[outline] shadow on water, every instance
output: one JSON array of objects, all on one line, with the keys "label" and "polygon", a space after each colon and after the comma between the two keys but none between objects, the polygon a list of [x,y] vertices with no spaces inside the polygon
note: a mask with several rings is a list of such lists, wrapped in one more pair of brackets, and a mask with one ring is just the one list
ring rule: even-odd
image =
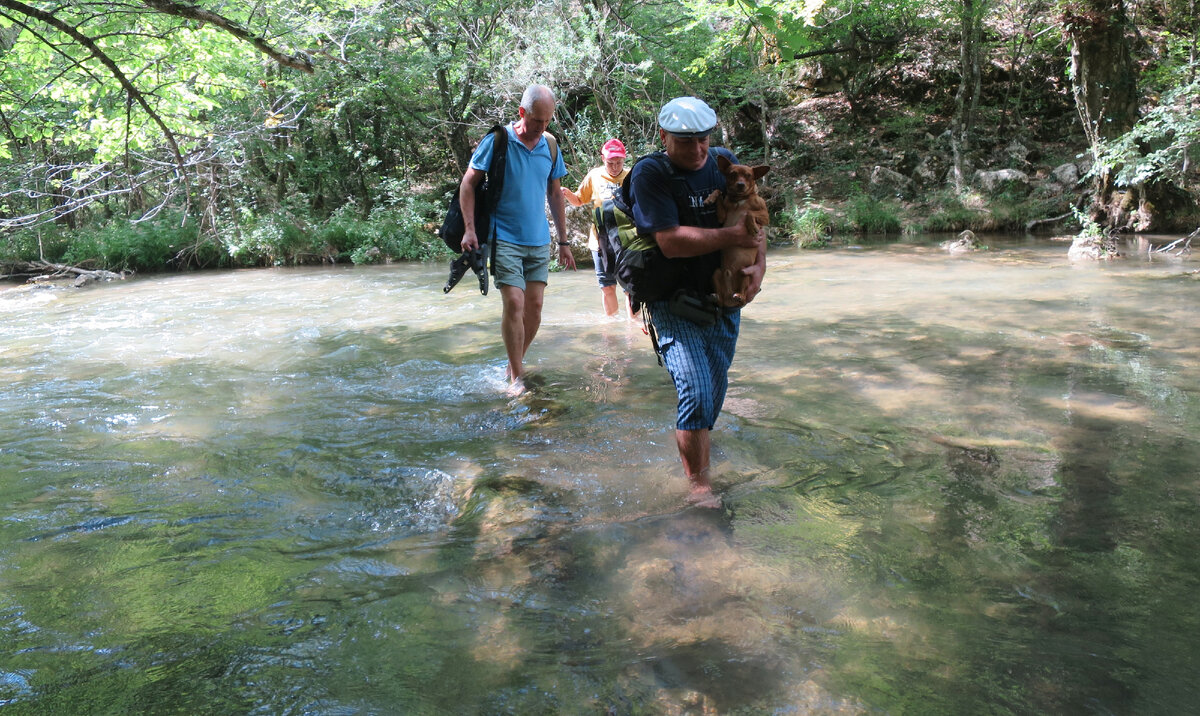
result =
[{"label": "shadow on water", "polygon": [[1146,267],[1070,269],[1048,259],[1037,245],[1019,244],[1010,251],[949,261],[922,246],[865,247],[857,252],[773,252],[770,290],[747,311],[725,415],[714,434],[714,468],[726,510],[686,509],[670,427],[674,393],[636,325],[594,319],[595,289],[586,275],[555,275],[533,356],[534,390],[516,400],[505,395],[495,302],[455,295],[430,310],[441,268],[242,273],[230,279],[149,280],[80,301],[5,314],[0,366],[0,629],[7,645],[0,665],[0,703],[13,713],[154,712],[317,713],[1177,713],[1196,700],[1197,517],[1197,330],[1188,322],[1196,284]]}]

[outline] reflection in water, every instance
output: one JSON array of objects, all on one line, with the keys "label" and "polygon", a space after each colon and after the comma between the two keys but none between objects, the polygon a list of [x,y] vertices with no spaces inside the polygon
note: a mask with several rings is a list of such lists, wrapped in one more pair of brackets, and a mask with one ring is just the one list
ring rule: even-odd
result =
[{"label": "reflection in water", "polygon": [[994,251],[950,258],[933,245],[906,244],[827,252],[772,251],[766,291],[746,312],[726,410],[714,435],[714,471],[729,508],[721,513],[683,508],[684,485],[672,438],[674,391],[637,324],[598,318],[590,273],[553,275],[543,328],[530,356],[536,389],[516,400],[505,396],[498,299],[463,293],[441,294],[442,265],[232,272],[142,279],[93,291],[0,290],[0,705],[37,712],[436,713],[938,713],[1184,713],[1199,695],[1195,649],[1200,491],[1196,483],[1200,335],[1191,317],[1198,289],[1187,264],[1068,265],[1063,245],[995,241]]}]

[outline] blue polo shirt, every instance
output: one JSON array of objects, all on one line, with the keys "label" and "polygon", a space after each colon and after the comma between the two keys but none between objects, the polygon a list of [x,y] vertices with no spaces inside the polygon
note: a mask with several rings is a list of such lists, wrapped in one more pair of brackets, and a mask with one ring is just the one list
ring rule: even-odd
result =
[{"label": "blue polo shirt", "polygon": [[[494,217],[496,237],[507,242],[527,246],[543,246],[550,243],[551,236],[546,214],[548,182],[566,175],[567,171],[560,151],[552,166],[549,146],[544,135],[531,151],[519,140],[511,124],[506,129],[509,137],[506,159],[506,168],[503,188]],[[486,172],[491,163],[494,135],[490,133],[481,140],[470,161],[470,167]]]}]

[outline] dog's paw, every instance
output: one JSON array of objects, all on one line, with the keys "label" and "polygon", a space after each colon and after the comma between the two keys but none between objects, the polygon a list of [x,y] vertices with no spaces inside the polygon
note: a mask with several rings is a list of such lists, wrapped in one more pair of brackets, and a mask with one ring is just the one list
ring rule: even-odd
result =
[{"label": "dog's paw", "polygon": [[759,230],[759,225],[755,218],[750,212],[745,215],[744,222],[745,228],[748,234],[753,235],[757,235]]}]

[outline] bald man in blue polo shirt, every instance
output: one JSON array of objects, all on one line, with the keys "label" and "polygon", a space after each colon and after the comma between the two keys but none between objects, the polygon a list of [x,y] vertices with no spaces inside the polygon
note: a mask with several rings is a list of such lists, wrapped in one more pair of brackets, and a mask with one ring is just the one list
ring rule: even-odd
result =
[{"label": "bald man in blue polo shirt", "polygon": [[[548,283],[550,230],[545,217],[545,206],[548,201],[558,237],[557,256],[560,263],[574,271],[576,267],[567,239],[564,201],[559,180],[567,173],[560,151],[553,158],[545,133],[554,115],[556,102],[553,92],[545,85],[531,85],[524,92],[518,112],[519,120],[507,127],[509,138],[503,189],[493,218],[496,244],[493,267],[496,285],[500,288],[503,303],[502,330],[508,361],[509,392],[514,395],[525,391],[523,359],[540,326],[545,288]],[[460,185],[459,195],[465,226],[461,249],[468,251],[479,248],[477,229],[487,231],[488,227],[474,227],[475,187],[483,180],[491,162],[494,136],[490,133],[479,143]]]}]

